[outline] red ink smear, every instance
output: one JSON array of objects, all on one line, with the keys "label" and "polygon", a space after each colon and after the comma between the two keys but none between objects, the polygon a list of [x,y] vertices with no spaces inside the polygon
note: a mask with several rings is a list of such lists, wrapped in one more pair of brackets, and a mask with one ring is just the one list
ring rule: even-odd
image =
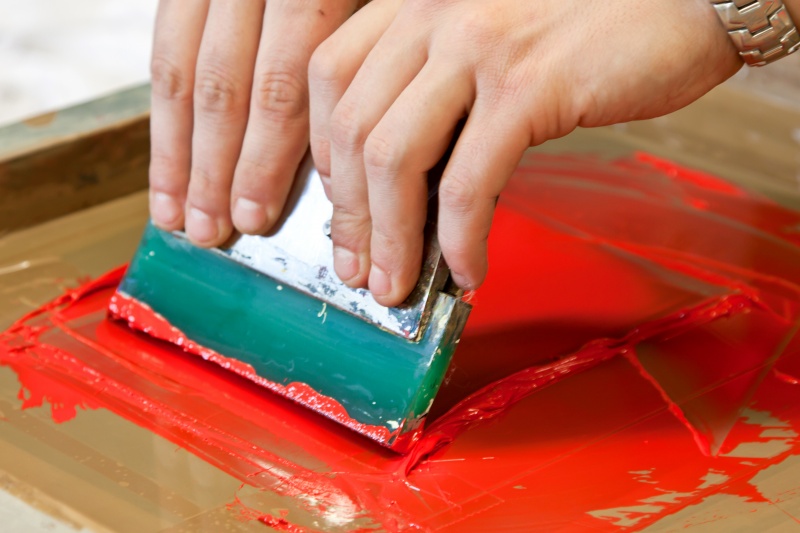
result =
[{"label": "red ink smear", "polygon": [[[800,432],[800,389],[784,376],[800,376],[800,281],[799,214],[711,176],[647,157],[604,162],[600,157],[528,156],[499,204],[490,245],[490,275],[473,299],[474,310],[451,370],[433,408],[430,423],[416,447],[402,458],[253,384],[245,368],[235,374],[184,352],[183,348],[226,365],[231,362],[184,339],[182,348],[152,339],[104,316],[121,270],[71,293],[25,318],[0,336],[0,364],[14,368],[31,407],[48,400],[63,421],[80,408],[106,408],[172,441],[241,480],[246,486],[295,499],[317,522],[351,530],[364,518],[387,531],[600,530],[639,529],[718,492],[774,503],[748,482],[756,473],[800,452],[798,439],[784,439],[782,452],[769,457],[743,457],[740,444],[770,444],[770,433],[740,415],[744,407],[767,413],[793,431]],[[297,527],[293,515],[277,516],[268,506],[246,516],[276,528]],[[180,334],[146,313],[135,318],[137,328],[159,327],[167,340],[178,341]]]},{"label": "red ink smear", "polygon": [[752,307],[753,302],[742,296],[726,297],[695,309],[648,323],[617,340],[602,339],[588,344],[578,352],[549,364],[526,369],[485,387],[460,402],[425,431],[422,439],[409,456],[406,468],[407,474],[425,457],[451,442],[460,434],[474,425],[483,423],[503,414],[506,409],[530,394],[570,374],[590,368],[619,354],[625,355],[639,372],[658,390],[671,412],[689,429],[703,452],[710,453],[708,439],[688,421],[681,408],[645,369],[634,355],[635,346],[644,341],[666,335],[675,336],[686,330]]},{"label": "red ink smear", "polygon": [[284,518],[276,518],[269,514],[265,514],[258,517],[257,520],[267,526],[277,531],[285,531],[291,533],[307,533],[309,530],[291,524]]},{"label": "red ink smear", "polygon": [[787,383],[794,385],[800,384],[800,379],[794,377],[788,374],[775,370],[775,374],[777,378]]},{"label": "red ink smear", "polygon": [[[657,157],[651,154],[639,152],[635,156],[636,160],[649,165],[675,180],[679,181],[716,193],[737,197],[745,198],[752,195],[739,187],[716,176],[693,169],[683,167],[671,161]],[[696,202],[701,204],[706,203],[698,198]]]},{"label": "red ink smear", "polygon": [[291,524],[285,517],[289,514],[283,511],[282,516],[278,517],[264,513],[256,509],[247,506],[237,497],[233,503],[227,505],[228,511],[234,511],[238,510],[239,516],[243,521],[258,521],[276,531],[284,531],[290,533],[313,533],[309,529]]},{"label": "red ink smear", "polygon": [[[305,410],[264,392],[263,388],[214,364],[205,364],[171,344],[154,340],[123,325],[106,319],[106,308],[123,271],[119,270],[115,276],[107,276],[83,288],[80,299],[65,298],[66,304],[51,306],[47,327],[36,321],[20,323],[0,336],[0,364],[16,369],[22,388],[33,397],[46,397],[61,409],[83,405],[106,408],[178,444],[251,486],[272,490],[284,496],[315,499],[312,507],[323,511],[353,500],[350,489],[326,474],[328,467],[319,472],[303,465],[304,461],[316,466],[322,459],[338,459],[346,448],[349,431],[316,417],[309,419]],[[14,344],[21,330],[28,343],[21,349]],[[69,392],[63,396],[54,396],[63,389]],[[59,383],[60,388],[51,388],[53,382]],[[304,460],[296,463],[295,455]]]},{"label": "red ink smear", "polygon": [[154,312],[149,306],[127,295],[117,292],[110,299],[109,310],[112,317],[126,321],[131,328],[144,332],[157,339],[166,341],[181,347],[184,351],[201,357],[205,360],[211,362],[254,382],[263,387],[303,405],[310,406],[339,423],[361,434],[381,442],[388,442],[393,436],[389,430],[382,426],[375,426],[361,423],[351,418],[344,407],[334,399],[319,393],[305,383],[294,382],[284,385],[270,381],[258,375],[252,366],[236,359],[227,357],[194,342],[159,314]]},{"label": "red ink smear", "polygon": [[8,363],[15,371],[22,385],[17,397],[22,401],[21,408],[26,409],[40,407],[46,402],[50,404],[51,416],[55,422],[62,423],[73,419],[77,414],[77,409],[95,409],[100,406],[97,402],[51,378],[44,376],[38,368]]}]

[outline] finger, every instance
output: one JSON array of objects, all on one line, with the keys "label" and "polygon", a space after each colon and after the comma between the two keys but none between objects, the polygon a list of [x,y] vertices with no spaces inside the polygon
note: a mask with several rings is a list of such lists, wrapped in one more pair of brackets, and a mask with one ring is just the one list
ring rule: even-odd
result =
[{"label": "finger", "polygon": [[330,37],[321,44],[313,54],[309,65],[310,105],[310,145],[315,165],[321,177],[327,193],[330,199],[330,119],[335,107],[350,84],[369,53],[390,24],[400,6],[400,0],[378,0],[366,6],[348,20]]},{"label": "finger", "polygon": [[[368,56],[334,110],[330,123],[331,197],[334,209],[331,226],[331,236],[334,247],[334,266],[338,275],[351,286],[363,286],[369,275],[369,250],[371,229],[368,192],[363,158],[364,144],[369,134],[394,101],[421,70],[426,60],[427,51],[422,39],[415,41],[406,34],[390,29],[382,37]],[[379,292],[386,287],[377,283],[387,277],[377,273],[376,286]]]},{"label": "finger", "polygon": [[369,136],[365,144],[364,159],[368,182],[369,203],[372,226],[370,251],[371,261],[369,288],[377,302],[386,306],[396,306],[403,302],[417,283],[420,270],[428,194],[427,174],[447,150],[457,123],[466,113],[474,94],[472,85],[463,73],[449,65],[442,66],[429,62],[397,99]]},{"label": "finger", "polygon": [[325,0],[302,2],[295,0],[270,0],[267,5],[257,59],[247,127],[242,150],[235,170],[232,194],[233,223],[240,232],[258,234],[267,231],[279,217],[298,166],[308,146],[308,66],[312,52],[327,37],[356,9],[355,1]]},{"label": "finger", "polygon": [[247,119],[254,66],[264,10],[264,0],[245,0],[233,2],[222,0],[212,0],[199,54],[196,75],[194,101],[195,123],[192,142],[192,167],[186,209],[186,233],[194,243],[204,246],[215,246],[225,241],[232,231],[230,212],[230,193],[234,170],[241,150]]},{"label": "finger", "polygon": [[[461,289],[470,290],[477,288],[484,280],[488,266],[487,255],[487,241],[497,199],[530,143],[530,134],[518,116],[498,112],[501,107],[494,98],[485,103],[479,98],[471,112],[444,172],[439,189],[438,233],[440,246],[454,281]],[[514,105],[506,105],[505,109],[516,109]]]},{"label": "finger", "polygon": [[191,164],[191,143],[193,123],[192,99],[195,68],[209,4],[208,0],[197,0],[190,2],[175,0],[160,0],[155,27],[151,69],[152,83],[150,128],[151,132],[150,193],[150,209],[153,222],[163,229],[170,231],[182,228],[185,201]]}]

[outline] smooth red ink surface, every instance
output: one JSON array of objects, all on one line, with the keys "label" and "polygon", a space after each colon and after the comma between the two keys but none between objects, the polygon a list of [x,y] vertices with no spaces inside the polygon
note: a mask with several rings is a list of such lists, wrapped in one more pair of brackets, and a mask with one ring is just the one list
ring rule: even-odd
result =
[{"label": "smooth red ink surface", "polygon": [[157,433],[242,480],[246,486],[296,499],[317,526],[295,512],[276,517],[271,509],[249,508],[248,516],[277,529],[350,531],[373,527],[389,531],[524,531],[625,530],[642,528],[715,495],[734,495],[748,505],[781,505],[781,499],[758,484],[760,473],[800,454],[800,337],[800,249],[797,234],[800,215],[718,178],[646,156],[610,162],[597,158],[540,156],[527,157],[500,203],[490,242],[490,277],[473,299],[474,311],[421,441],[407,457],[397,455],[238,376],[166,342],[156,341],[104,315],[120,271],[74,292],[24,319],[0,337],[0,363],[16,370],[29,408],[49,401],[56,420],[64,423],[82,408],[105,408]]}]

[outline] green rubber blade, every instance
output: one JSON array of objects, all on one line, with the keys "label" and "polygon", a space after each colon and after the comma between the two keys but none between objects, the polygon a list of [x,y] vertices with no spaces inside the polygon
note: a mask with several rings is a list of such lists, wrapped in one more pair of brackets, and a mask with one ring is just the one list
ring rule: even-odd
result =
[{"label": "green rubber blade", "polygon": [[218,253],[195,247],[186,240],[148,225],[139,248],[118,291],[149,306],[196,343],[251,365],[259,376],[277,384],[304,383],[322,395],[338,401],[351,419],[361,424],[386,428],[385,438],[372,437],[389,447],[400,447],[407,433],[418,430],[442,381],[470,307],[448,294],[438,293],[430,323],[419,342],[413,342],[382,330],[375,326],[271,279]]}]

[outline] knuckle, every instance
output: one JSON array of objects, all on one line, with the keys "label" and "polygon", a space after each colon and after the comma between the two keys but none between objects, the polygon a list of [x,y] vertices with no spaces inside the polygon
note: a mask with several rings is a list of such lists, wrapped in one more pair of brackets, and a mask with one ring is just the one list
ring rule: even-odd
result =
[{"label": "knuckle", "polygon": [[502,39],[505,33],[498,28],[498,24],[494,16],[485,12],[484,10],[465,10],[463,14],[456,19],[452,28],[455,35],[469,36],[470,42],[477,46],[484,46],[489,43],[493,43]]},{"label": "knuckle", "polygon": [[340,149],[351,151],[365,142],[368,132],[358,117],[357,110],[350,104],[344,102],[340,102],[335,109],[331,117],[330,131],[332,144]]},{"label": "knuckle", "polygon": [[457,216],[466,216],[474,209],[479,198],[479,196],[477,188],[472,180],[460,173],[456,173],[450,175],[440,183],[439,195],[442,207]]},{"label": "knuckle", "polygon": [[353,249],[363,247],[368,244],[368,240],[371,230],[371,221],[368,211],[360,208],[357,205],[340,203],[334,200],[334,208],[331,227],[331,237],[335,245],[344,245]]},{"label": "knuckle", "polygon": [[334,215],[331,228],[331,240],[335,246],[342,246],[355,251],[369,248],[369,239],[370,231],[369,220],[359,215],[353,214],[346,214],[340,211]]},{"label": "knuckle", "polygon": [[333,206],[334,214],[332,223],[337,226],[344,228],[351,226],[358,226],[363,224],[369,220],[368,212],[362,209],[356,207],[350,203],[345,203],[338,201],[334,201]]},{"label": "knuckle", "polygon": [[185,100],[190,99],[192,95],[191,86],[191,76],[166,58],[161,56],[154,56],[151,62],[151,85],[153,93],[158,96],[167,100]]},{"label": "knuckle", "polygon": [[274,168],[265,161],[261,161],[243,157],[237,163],[233,185],[234,190],[242,195],[249,196],[257,196],[267,189],[275,176]]},{"label": "knuckle", "polygon": [[399,167],[401,156],[396,144],[390,141],[383,135],[370,134],[367,139],[364,148],[364,163],[369,176],[372,170],[378,172],[395,171]]},{"label": "knuckle", "polygon": [[198,167],[194,167],[191,171],[190,181],[188,195],[191,203],[200,207],[206,211],[214,213],[223,210],[219,207],[224,203],[228,192],[221,181],[212,177],[207,171]]},{"label": "knuckle", "polygon": [[165,193],[176,194],[182,193],[186,186],[185,178],[181,179],[181,174],[186,173],[186,169],[181,166],[179,162],[172,158],[165,155],[154,152],[151,156],[149,168],[149,182],[151,187]]},{"label": "knuckle", "polygon": [[330,142],[327,137],[317,135],[312,132],[310,145],[311,143],[312,156],[316,167],[319,173],[324,176],[330,176]]},{"label": "knuckle", "polygon": [[373,226],[372,233],[372,247],[374,260],[382,266],[386,266],[403,263],[408,253],[409,243],[400,237],[397,232],[385,231],[378,226]]},{"label": "knuckle", "polygon": [[196,104],[201,111],[212,113],[227,113],[235,110],[241,103],[241,90],[234,81],[230,74],[220,69],[216,69],[209,66],[205,66],[198,69],[194,95]]},{"label": "knuckle", "polygon": [[310,60],[308,74],[311,81],[324,84],[328,84],[337,80],[341,74],[337,59],[337,55],[334,50],[332,45],[326,40],[314,51]]},{"label": "knuckle", "polygon": [[304,80],[294,72],[290,70],[280,70],[263,74],[256,84],[254,91],[255,104],[259,110],[275,118],[284,119],[296,118],[302,115],[307,107],[307,91]]}]

